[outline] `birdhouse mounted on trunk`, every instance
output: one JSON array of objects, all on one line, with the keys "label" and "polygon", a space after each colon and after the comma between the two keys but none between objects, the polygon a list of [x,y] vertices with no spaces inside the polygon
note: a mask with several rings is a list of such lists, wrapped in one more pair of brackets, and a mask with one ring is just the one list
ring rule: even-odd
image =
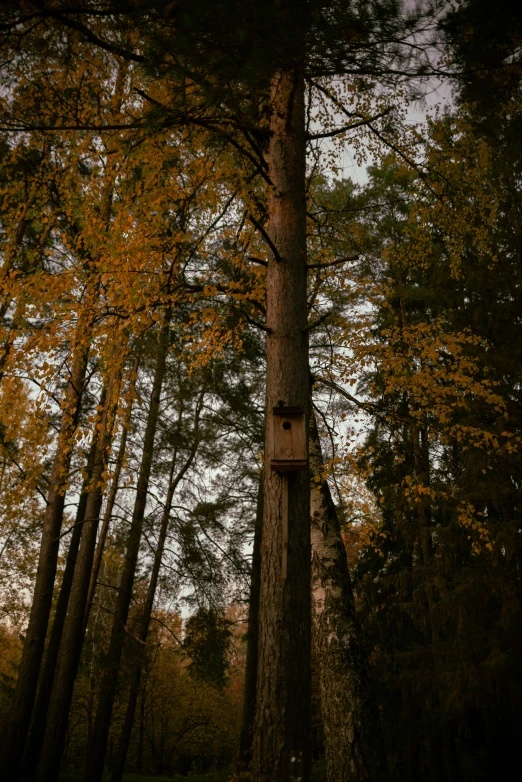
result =
[{"label": "birdhouse mounted on trunk", "polygon": [[274,407],[272,418],[272,444],[270,466],[272,470],[282,472],[292,472],[306,469],[307,463],[307,447],[304,409],[300,407]]}]

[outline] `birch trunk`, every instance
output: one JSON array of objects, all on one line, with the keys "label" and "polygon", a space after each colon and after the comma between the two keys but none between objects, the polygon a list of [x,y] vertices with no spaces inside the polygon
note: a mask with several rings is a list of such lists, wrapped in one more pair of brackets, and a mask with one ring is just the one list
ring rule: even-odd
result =
[{"label": "birch trunk", "polygon": [[[287,579],[282,577],[283,476],[266,466],[264,484],[264,516],[262,537],[257,696],[253,751],[253,779],[257,782],[286,782],[293,778],[308,782],[310,762],[310,679],[311,663],[310,640],[310,531],[308,470],[288,474],[288,538]],[[271,184],[268,206],[269,215],[268,232],[273,247],[267,270],[267,411],[265,434],[265,454],[270,455],[269,437],[273,406],[301,406],[307,413],[309,404],[306,280],[306,226],[304,80],[301,68],[297,66],[274,76],[271,86],[271,113],[268,161]]]},{"label": "birch trunk", "polygon": [[324,472],[324,463],[315,419],[312,415],[310,425],[311,520],[312,562],[312,596],[314,635],[318,660],[328,782],[374,782],[387,779],[378,715],[371,689],[368,662],[364,650],[360,626],[357,618],[346,554],[336,510],[327,481],[316,482],[312,479]]},{"label": "birch trunk", "polygon": [[242,723],[240,737],[240,770],[249,768],[252,758],[253,731],[256,706],[258,643],[259,604],[260,594],[261,568],[261,546],[262,536],[264,476],[262,472],[260,479],[256,511],[249,600],[249,606],[247,640],[247,645]]}]

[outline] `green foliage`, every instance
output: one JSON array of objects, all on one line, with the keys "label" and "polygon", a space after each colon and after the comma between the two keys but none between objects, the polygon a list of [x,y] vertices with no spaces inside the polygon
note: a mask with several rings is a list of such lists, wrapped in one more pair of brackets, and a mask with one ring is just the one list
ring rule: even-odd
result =
[{"label": "green foliage", "polygon": [[508,183],[519,165],[516,148],[505,145],[505,127],[500,127],[497,139],[478,139],[465,107],[455,116],[433,125],[429,149],[431,193],[401,173],[395,163],[372,171],[367,196],[381,204],[368,226],[371,239],[366,272],[379,292],[373,300],[372,337],[366,345],[375,362],[366,365],[358,388],[372,400],[374,413],[358,464],[381,509],[379,533],[357,561],[355,583],[381,705],[389,761],[393,780],[416,780],[432,773],[436,779],[490,780],[519,778],[520,762],[512,739],[522,723],[521,615],[522,595],[518,573],[522,544],[520,536],[522,461],[520,320],[522,293],[515,268],[519,263],[519,198]]},{"label": "green foliage", "polygon": [[[11,629],[1,634],[0,718],[5,725],[21,645],[12,628],[24,617],[42,512],[41,487],[45,482],[77,323],[93,322],[80,336],[93,348],[70,479],[71,496],[81,483],[86,435],[95,423],[96,392],[116,338],[122,335],[141,360],[127,456],[76,690],[68,736],[67,763],[83,764],[121,567],[159,323],[166,306],[173,309],[171,341],[145,528],[111,737],[114,746],[123,718],[133,660],[132,636],[147,583],[171,463],[178,470],[197,442],[197,458],[176,492],[161,583],[160,606],[190,591],[191,604],[218,605],[244,572],[243,553],[262,432],[263,348],[244,318],[264,316],[263,246],[246,219],[252,211],[265,223],[264,185],[267,132],[266,98],[273,71],[298,64],[310,78],[310,112],[325,99],[312,125],[339,111],[358,121],[372,116],[374,83],[393,85],[420,69],[413,56],[422,13],[394,0],[241,3],[236,0],[98,4],[61,3],[11,5],[3,18],[2,123],[8,128],[54,127],[55,134],[26,133],[1,142],[2,362],[11,374],[2,385],[0,432],[2,494],[0,592]],[[402,151],[369,169],[368,186],[329,181],[319,172],[310,183],[309,257],[326,265],[310,273],[311,309],[332,305],[328,325],[311,333],[316,364],[352,390],[356,381],[369,424],[363,446],[352,461],[375,500],[362,505],[366,533],[355,553],[355,587],[376,680],[393,782],[431,778],[473,782],[521,778],[516,741],[522,727],[521,610],[522,368],[520,14],[505,2],[470,0],[449,15],[444,28],[462,77],[460,96],[473,104],[434,119],[424,146],[426,168],[405,166]],[[241,700],[241,673],[233,670],[232,624],[216,609],[200,608],[187,622],[182,654],[180,618],[157,609],[149,638],[128,765],[157,775],[228,768],[235,757]],[[199,393],[206,400],[197,435],[193,424]],[[348,406],[332,402],[330,410],[344,421]],[[86,130],[115,122],[114,135]],[[350,73],[337,92],[331,74]],[[350,259],[342,269],[326,262],[343,255]],[[347,103],[370,95],[364,111]],[[112,200],[112,216],[101,221],[102,207]],[[84,127],[77,135],[55,129],[72,125]],[[313,780],[325,779],[320,761]],[[218,782],[219,775],[189,778]],[[249,253],[263,256],[254,268]],[[121,415],[114,436],[121,439]]]},{"label": "green foliage", "polygon": [[506,0],[501,0],[494,5],[486,0],[467,0],[456,7],[442,20],[442,26],[452,50],[453,58],[461,73],[461,96],[466,101],[477,105],[491,118],[493,113],[502,108],[516,91],[522,75],[519,54],[522,13],[519,6]]},{"label": "green foliage", "polygon": [[214,609],[201,608],[187,620],[185,631],[184,649],[191,659],[189,670],[193,676],[222,688],[228,679],[229,664],[229,655],[232,634],[230,628],[230,623],[224,615],[220,614]]}]

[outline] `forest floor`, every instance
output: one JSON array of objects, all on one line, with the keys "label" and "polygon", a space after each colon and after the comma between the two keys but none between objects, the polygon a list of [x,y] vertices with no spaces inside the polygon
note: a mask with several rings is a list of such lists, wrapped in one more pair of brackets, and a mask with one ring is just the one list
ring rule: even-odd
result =
[{"label": "forest floor", "polygon": [[[230,774],[215,774],[192,776],[175,775],[171,777],[159,776],[146,776],[131,774],[125,774],[123,777],[123,782],[225,782]],[[60,782],[82,782],[83,778],[83,771],[69,771],[61,773],[59,778]],[[111,776],[108,775],[104,778],[104,782],[109,782]]]},{"label": "forest floor", "polygon": [[[186,776],[176,774],[170,777],[162,776],[147,776],[132,774],[125,774],[123,777],[123,782],[226,782],[230,777],[230,772],[219,773],[215,772],[206,775]],[[73,770],[60,773],[59,782],[83,782],[83,770]],[[326,782],[326,773],[323,762],[315,763],[312,772],[312,782]],[[110,782],[110,775],[105,775],[102,782]]]}]

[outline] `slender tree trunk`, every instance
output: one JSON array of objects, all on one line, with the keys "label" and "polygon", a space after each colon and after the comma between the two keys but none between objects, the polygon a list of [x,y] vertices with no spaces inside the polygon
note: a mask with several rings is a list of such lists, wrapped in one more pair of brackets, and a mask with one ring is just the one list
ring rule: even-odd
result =
[{"label": "slender tree trunk", "polygon": [[[63,628],[66,616],[86,510],[88,497],[88,488],[91,482],[94,463],[96,456],[97,438],[96,433],[93,438],[87,462],[87,472],[79,499],[74,527],[72,533],[63,577],[46,652],[45,661],[39,683],[33,719],[27,745],[24,762],[22,768],[22,777],[30,777],[36,773],[41,748],[44,737],[47,715]],[[101,398],[100,405],[105,405],[105,399]]]},{"label": "slender tree trunk", "polygon": [[[4,246],[2,267],[0,270],[0,320],[3,320],[13,299],[9,287],[5,286],[4,280],[8,277],[17,254],[22,245],[25,233],[30,223],[28,216],[29,211],[40,188],[38,181],[33,181],[26,201],[23,206],[14,235]],[[44,140],[44,144],[40,164],[44,161],[48,154],[49,150],[48,140]],[[4,364],[4,357],[0,356],[0,365],[3,370]],[[44,230],[44,236],[47,237],[50,224],[49,228]]]},{"label": "slender tree trunk", "polygon": [[137,762],[137,773],[142,774],[142,764],[143,758],[144,738],[145,716],[145,710],[146,688],[144,687],[141,694],[140,715],[140,721],[138,741]]},{"label": "slender tree trunk", "polygon": [[166,356],[169,344],[169,330],[170,312],[161,331],[150,405],[145,434],[143,451],[137,486],[136,497],[121,580],[118,592],[104,674],[100,691],[100,697],[96,714],[91,742],[88,748],[85,775],[86,782],[97,782],[101,780],[121,657],[125,638],[126,626],[140,544],[152,463],[154,442],[158,419],[161,390],[166,368]]},{"label": "slender tree trunk", "polygon": [[[59,546],[59,535],[62,521],[66,487],[72,453],[73,436],[77,426],[81,397],[85,381],[94,311],[99,292],[98,283],[93,276],[89,282],[83,304],[83,313],[80,317],[75,335],[74,359],[66,396],[55,460],[50,482],[50,489],[44,521],[39,560],[29,624],[24,645],[13,706],[13,718],[10,723],[10,735],[4,743],[4,754],[0,761],[0,771],[6,772],[6,778],[14,780],[18,777],[31,718],[44,647],[51,606]],[[110,217],[114,176],[108,176],[104,185],[101,203],[101,211],[108,226]],[[112,105],[116,112],[121,103],[127,64],[121,63],[118,71]]]},{"label": "slender tree trunk", "polygon": [[314,478],[324,472],[324,464],[315,416],[311,416],[310,426],[312,581],[312,595],[314,634],[318,660],[328,782],[374,782],[387,778],[378,713],[371,689],[368,663],[363,647],[361,631],[356,612],[345,549],[337,514],[327,481],[317,483]]},{"label": "slender tree trunk", "polygon": [[91,487],[88,497],[78,556],[72,585],[68,611],[63,630],[49,707],[45,734],[38,767],[38,779],[42,782],[55,782],[58,778],[61,759],[64,750],[68,720],[75,679],[80,660],[84,635],[84,619],[86,602],[100,513],[103,499],[102,477],[107,465],[110,436],[110,414],[114,407],[114,401],[119,389],[119,369],[113,373],[109,383],[101,418],[97,428],[97,438],[96,453],[93,465]]},{"label": "slender tree trunk", "polygon": [[[431,642],[435,668],[438,664],[437,646],[439,639],[438,625],[436,621],[436,595],[433,580],[432,564],[433,558],[433,548],[431,512],[431,498],[429,494],[423,493],[417,506],[419,525],[419,534],[421,542],[423,569],[426,597],[429,609],[429,621],[431,632]],[[430,473],[430,462],[427,430],[416,424],[412,428],[412,445],[415,469],[418,479],[428,490],[431,482]]]},{"label": "slender tree trunk", "polygon": [[20,298],[17,303],[12,322],[11,327],[4,341],[4,343],[0,351],[0,385],[5,377],[5,368],[8,362],[12,347],[18,334],[18,329],[23,317],[25,310],[25,304]]},{"label": "slender tree trunk", "polygon": [[144,603],[138,631],[138,639],[141,647],[138,651],[137,663],[131,677],[131,682],[127,707],[117,752],[113,764],[111,782],[121,782],[131,736],[141,677],[146,651],[146,644],[157,585],[168,529],[173,499],[176,489],[194,460],[199,442],[198,432],[200,411],[203,398],[201,393],[196,412],[193,445],[188,457],[176,477],[174,474],[177,458],[175,451],[171,465],[168,488],[149,585]]},{"label": "slender tree trunk", "polygon": [[71,375],[67,388],[44,518],[38,565],[29,622],[25,638],[15,694],[10,715],[10,732],[3,742],[4,752],[0,768],[3,772],[0,776],[7,780],[17,780],[31,719],[43,654],[52,601],[59,549],[59,538],[62,522],[66,487],[72,453],[72,440],[78,421],[81,397],[85,381],[88,358],[88,336],[79,332],[81,339],[76,347]]},{"label": "slender tree trunk", "polygon": [[[423,565],[421,578],[423,579],[428,609],[428,616],[430,632],[431,651],[435,676],[435,686],[432,693],[430,707],[434,711],[440,708],[439,686],[442,673],[439,649],[439,624],[437,614],[437,604],[436,581],[433,563],[434,547],[432,533],[432,517],[431,498],[429,494],[423,493],[417,506]],[[428,433],[426,428],[417,424],[412,427],[413,450],[415,469],[419,482],[429,490],[431,482],[431,472]],[[430,756],[429,767],[432,778],[437,780],[445,777],[444,733],[432,728],[427,738]]]},{"label": "slender tree trunk", "polygon": [[92,733],[94,714],[94,709],[96,686],[96,675],[97,637],[96,639],[98,623],[102,608],[98,605],[95,617],[92,623],[92,630],[91,634],[92,642],[90,650],[89,683],[89,691],[87,701],[87,745],[90,740]]},{"label": "slender tree trunk", "polygon": [[261,548],[263,517],[264,483],[264,474],[261,473],[260,477],[256,511],[250,585],[245,676],[242,722],[240,737],[240,769],[249,769],[252,758],[253,733],[256,703],[258,641],[259,604],[261,577]]},{"label": "slender tree trunk", "polygon": [[[26,302],[23,296],[18,297],[10,328],[0,349],[0,385],[5,376],[10,354],[24,319],[26,308]],[[8,248],[5,254],[5,261],[0,276],[0,288],[2,280],[10,269],[14,255],[21,245],[29,221],[23,216],[17,228],[13,249]],[[0,303],[0,322],[4,318],[13,300],[12,294],[8,291]],[[44,246],[51,228],[50,221],[40,238],[39,245],[41,250]],[[23,270],[27,274],[37,267],[37,261],[33,259],[28,268]],[[29,202],[24,210],[25,215],[29,208]],[[37,259],[41,263],[42,255]]]},{"label": "slender tree trunk", "polygon": [[[254,782],[288,782],[293,778],[308,782],[310,773],[311,676],[310,543],[309,486],[308,469],[288,474],[285,478],[267,464],[264,482],[264,518],[262,535],[257,694],[252,766]],[[267,271],[267,415],[265,431],[265,454],[270,457],[272,410],[276,405],[297,406],[308,412],[309,398],[306,280],[306,224],[304,82],[300,66],[274,75],[271,86],[271,131],[268,158],[271,187],[268,204],[269,220],[268,231],[273,247]],[[284,579],[283,556],[283,509],[286,504],[285,491],[287,489],[288,527],[287,575]]]},{"label": "slender tree trunk", "polygon": [[93,602],[107,535],[118,490],[120,478],[126,451],[127,437],[131,418],[135,385],[135,379],[140,359],[136,358],[134,365],[131,383],[129,400],[122,431],[121,439],[116,460],[114,473],[108,497],[96,548],[90,579],[84,623],[86,629]]}]

